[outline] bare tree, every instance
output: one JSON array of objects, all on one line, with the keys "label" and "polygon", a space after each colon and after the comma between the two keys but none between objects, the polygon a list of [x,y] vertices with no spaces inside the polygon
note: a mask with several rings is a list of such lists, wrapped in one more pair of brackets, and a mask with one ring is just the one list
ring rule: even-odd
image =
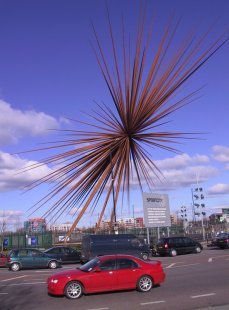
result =
[{"label": "bare tree", "polygon": [[7,223],[5,214],[5,210],[4,212],[3,210],[1,219],[0,224],[0,229],[1,245],[1,251],[5,250],[4,249],[4,241],[5,235],[7,228]]}]

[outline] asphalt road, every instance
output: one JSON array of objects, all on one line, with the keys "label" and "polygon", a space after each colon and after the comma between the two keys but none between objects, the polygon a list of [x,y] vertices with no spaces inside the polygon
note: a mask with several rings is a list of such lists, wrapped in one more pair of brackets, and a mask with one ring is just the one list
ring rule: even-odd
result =
[{"label": "asphalt road", "polygon": [[[22,270],[18,272],[12,272],[5,268],[0,268],[0,309],[3,310],[61,310],[65,309],[72,310],[139,310],[189,310],[193,309],[224,310],[229,310],[229,250],[206,249],[200,254],[181,255],[176,257],[163,257],[155,258],[162,261],[166,274],[166,281],[159,287],[154,288],[150,293],[140,293],[136,291],[130,291],[100,294],[87,295],[77,300],[69,300],[64,297],[52,297],[47,294],[46,285],[46,280],[49,275],[56,272],[48,269],[32,270]],[[71,269],[76,267],[76,265],[65,265],[62,269]]]}]

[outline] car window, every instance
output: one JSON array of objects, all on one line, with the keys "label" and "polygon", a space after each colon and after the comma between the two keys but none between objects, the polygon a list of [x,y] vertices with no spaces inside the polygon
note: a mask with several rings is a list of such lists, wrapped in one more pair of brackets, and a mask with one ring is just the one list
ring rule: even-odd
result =
[{"label": "car window", "polygon": [[116,261],[115,259],[112,259],[108,260],[104,262],[102,262],[99,266],[100,269],[104,271],[111,270],[115,270],[116,268]]},{"label": "car window", "polygon": [[191,239],[187,238],[182,238],[182,243],[186,246],[191,245],[192,244]]},{"label": "car window", "polygon": [[121,270],[119,269],[124,269],[137,268],[138,266],[138,264],[132,260],[130,259],[118,259],[117,268],[117,269]]},{"label": "car window", "polygon": [[33,257],[39,257],[44,255],[40,252],[36,250],[32,250],[31,253]]},{"label": "car window", "polygon": [[167,241],[169,245],[174,245],[176,242],[174,238],[169,238]]},{"label": "car window", "polygon": [[21,249],[20,251],[19,249],[18,255],[14,255],[17,256],[23,257],[28,256],[28,251],[30,250],[25,249]]},{"label": "car window", "polygon": [[49,250],[48,249],[47,253],[54,254],[59,254],[60,253],[60,249],[58,248],[53,248]]},{"label": "car window", "polygon": [[69,248],[63,248],[64,253],[69,254],[71,253],[71,249]]},{"label": "car window", "polygon": [[93,270],[100,262],[101,261],[97,258],[95,258],[91,260],[90,261],[83,265],[79,268],[82,271],[89,272]]},{"label": "car window", "polygon": [[17,257],[18,255],[18,250],[11,250],[8,255],[10,257]]},{"label": "car window", "polygon": [[131,239],[130,243],[131,241],[131,246],[135,248],[141,246],[141,243],[139,239],[135,238]]}]

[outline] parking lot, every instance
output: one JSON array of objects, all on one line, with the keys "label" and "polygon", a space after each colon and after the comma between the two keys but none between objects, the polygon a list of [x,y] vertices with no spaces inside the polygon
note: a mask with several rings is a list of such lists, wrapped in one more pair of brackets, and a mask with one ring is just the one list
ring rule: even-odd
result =
[{"label": "parking lot", "polygon": [[61,269],[55,270],[46,269],[28,270],[22,270],[18,272],[12,272],[5,268],[0,268],[0,289],[1,309],[7,310],[10,309],[63,309],[66,307],[69,309],[92,310],[141,309],[173,309],[177,310],[202,309],[209,307],[218,306],[212,309],[229,309],[229,296],[228,292],[229,284],[229,250],[222,250],[207,248],[201,253],[197,254],[180,255],[175,257],[154,257],[162,262],[166,275],[166,281],[159,287],[157,287],[148,293],[140,293],[136,291],[96,294],[84,296],[78,300],[69,300],[64,297],[52,297],[47,294],[46,283],[48,276],[61,270],[76,268],[77,265],[64,265]]}]

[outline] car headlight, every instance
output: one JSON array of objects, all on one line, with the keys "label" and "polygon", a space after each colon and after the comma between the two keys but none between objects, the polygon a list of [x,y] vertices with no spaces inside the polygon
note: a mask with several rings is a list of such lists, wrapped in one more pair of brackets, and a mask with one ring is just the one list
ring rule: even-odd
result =
[{"label": "car headlight", "polygon": [[56,283],[54,284],[58,283],[58,279],[51,279],[50,283],[51,282],[52,283]]}]

